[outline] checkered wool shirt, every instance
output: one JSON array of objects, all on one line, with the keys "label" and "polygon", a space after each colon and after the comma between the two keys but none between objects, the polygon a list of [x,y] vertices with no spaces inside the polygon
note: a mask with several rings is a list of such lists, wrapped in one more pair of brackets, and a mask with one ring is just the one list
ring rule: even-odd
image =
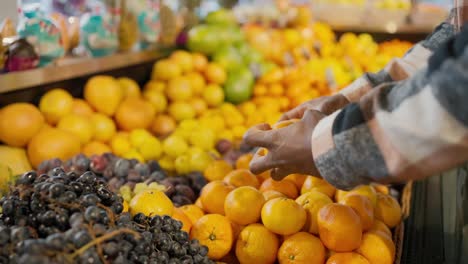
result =
[{"label": "checkered wool shirt", "polygon": [[464,28],[460,34],[461,25],[468,20],[468,1],[455,1],[455,7],[447,21],[443,23],[425,40],[415,45],[403,58],[394,60],[383,70],[376,74],[366,74],[341,92],[351,103],[346,107],[323,119],[314,130],[312,137],[312,149],[315,162],[322,177],[340,189],[349,189],[360,184],[367,184],[373,181],[385,183],[419,179],[456,167],[468,161],[468,49],[463,49],[468,42],[468,31]]}]

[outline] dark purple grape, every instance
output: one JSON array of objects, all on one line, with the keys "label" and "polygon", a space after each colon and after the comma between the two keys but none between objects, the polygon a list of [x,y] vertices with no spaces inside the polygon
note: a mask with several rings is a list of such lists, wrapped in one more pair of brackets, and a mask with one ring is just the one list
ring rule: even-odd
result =
[{"label": "dark purple grape", "polygon": [[78,182],[79,181],[85,184],[94,184],[97,179],[96,175],[92,172],[90,171],[88,171],[84,173],[78,178]]},{"label": "dark purple grape", "polygon": [[152,160],[147,163],[147,164],[149,168],[151,174],[152,173],[158,171],[162,171],[162,169],[160,165],[157,161]]},{"label": "dark purple grape", "polygon": [[135,165],[134,170],[136,170],[143,178],[147,178],[150,174],[150,169],[148,165],[143,163],[139,163]]},{"label": "dark purple grape", "polygon": [[221,155],[225,154],[232,149],[232,144],[229,140],[223,139],[222,139],[218,141],[216,145],[216,149]]},{"label": "dark purple grape", "polygon": [[134,169],[130,169],[128,172],[127,180],[130,181],[132,181],[138,183],[143,181],[143,179],[141,175],[138,171]]},{"label": "dark purple grape", "polygon": [[184,196],[180,195],[175,195],[173,196],[172,196],[171,200],[175,203],[179,204],[179,206],[188,205],[188,204],[192,204],[192,201],[188,198]]},{"label": "dark purple grape", "polygon": [[119,159],[114,165],[114,174],[118,177],[123,178],[127,176],[130,168],[131,167],[131,163],[129,160],[123,159]]},{"label": "dark purple grape", "polygon": [[81,154],[79,154],[72,158],[72,163],[77,169],[81,171],[85,171],[89,169],[90,165],[90,159],[88,159],[85,155]]},{"label": "dark purple grape", "polygon": [[33,171],[31,171],[23,174],[20,179],[20,182],[23,184],[29,185],[33,183],[36,179],[37,175],[37,173]]},{"label": "dark purple grape", "polygon": [[85,220],[89,222],[98,222],[101,218],[101,210],[99,207],[95,206],[89,206],[86,210],[84,216]]},{"label": "dark purple grape", "polygon": [[86,194],[80,198],[81,204],[85,207],[94,206],[100,203],[101,199],[95,194]]},{"label": "dark purple grape", "polygon": [[104,172],[108,165],[108,159],[101,155],[102,156],[95,156],[91,157],[90,168],[93,172],[100,174],[101,174]]},{"label": "dark purple grape", "polygon": [[188,198],[191,202],[195,202],[196,198],[197,198],[194,192],[189,186],[180,184],[176,186],[175,187],[175,194],[178,195],[184,196]]},{"label": "dark purple grape", "polygon": [[65,189],[65,185],[61,183],[54,183],[49,187],[49,191],[50,195],[54,198],[60,196],[63,192],[64,194]]},{"label": "dark purple grape", "polygon": [[91,237],[87,231],[78,231],[72,238],[74,244],[76,248],[80,248],[87,244],[87,243],[91,241]]}]

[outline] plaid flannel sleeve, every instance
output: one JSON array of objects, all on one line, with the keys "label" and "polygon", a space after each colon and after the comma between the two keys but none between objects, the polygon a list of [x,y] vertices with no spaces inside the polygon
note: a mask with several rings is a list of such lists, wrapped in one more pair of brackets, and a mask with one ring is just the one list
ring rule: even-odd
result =
[{"label": "plaid flannel sleeve", "polygon": [[468,44],[468,30],[461,33],[435,54],[449,54],[446,58],[437,62],[441,65],[429,71],[427,67],[420,70],[411,78],[404,82],[384,84],[372,90],[356,102],[322,120],[317,126],[312,135],[312,147],[315,163],[322,177],[340,189],[349,189],[355,186],[372,182],[386,183],[420,179],[460,165],[468,160],[468,49],[459,49],[462,42],[465,48]]},{"label": "plaid flannel sleeve", "polygon": [[363,76],[341,91],[339,92],[342,94],[351,102],[356,102],[364,95],[375,87],[384,83],[404,80],[411,76],[416,72],[427,65],[427,60],[435,49],[455,34],[455,28],[451,22],[444,22],[435,29],[434,32],[423,41],[417,44],[402,58],[393,59],[384,69],[377,73],[368,73]]}]

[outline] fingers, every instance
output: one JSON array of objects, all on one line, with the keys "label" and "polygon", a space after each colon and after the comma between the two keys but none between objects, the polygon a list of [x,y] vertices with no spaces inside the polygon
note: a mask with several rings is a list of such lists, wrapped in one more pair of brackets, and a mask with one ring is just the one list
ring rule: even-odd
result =
[{"label": "fingers", "polygon": [[311,123],[314,125],[315,125],[322,119],[326,117],[326,115],[316,110],[315,110],[310,109],[305,112],[303,117],[302,120],[304,122]]},{"label": "fingers", "polygon": [[243,140],[247,145],[254,147],[261,146],[259,147],[264,147],[268,148],[272,143],[272,133],[270,125],[266,124],[261,124],[256,126],[255,126],[248,130],[245,134]]},{"label": "fingers", "polygon": [[280,117],[279,122],[294,119],[298,119],[302,118],[304,113],[305,109],[303,105],[301,105],[285,113]]},{"label": "fingers", "polygon": [[268,155],[261,155],[261,153],[259,153],[260,149],[254,156],[251,161],[250,164],[250,171],[255,174],[260,174],[274,167],[273,160],[272,161],[271,155],[267,154]]}]

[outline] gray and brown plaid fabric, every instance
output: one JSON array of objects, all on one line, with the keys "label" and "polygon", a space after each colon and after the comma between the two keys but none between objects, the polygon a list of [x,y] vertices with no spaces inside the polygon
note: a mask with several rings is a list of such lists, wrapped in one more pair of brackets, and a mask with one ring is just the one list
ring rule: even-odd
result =
[{"label": "gray and brown plaid fabric", "polygon": [[[315,162],[322,176],[328,181],[340,189],[348,189],[360,184],[366,184],[373,181],[384,182],[404,181],[410,179],[418,179],[450,169],[462,164],[468,160],[468,78],[468,49],[455,57],[449,52],[435,72],[427,72],[428,60],[434,50],[450,48],[448,43],[457,43],[457,41],[450,41],[461,27],[459,23],[466,18],[464,5],[457,1],[453,17],[438,27],[427,39],[416,45],[403,58],[394,60],[382,71],[373,75],[366,75],[356,81],[342,92],[352,103],[345,108],[323,119],[318,125],[312,135],[312,148]],[[468,34],[466,30],[458,35]]]}]

